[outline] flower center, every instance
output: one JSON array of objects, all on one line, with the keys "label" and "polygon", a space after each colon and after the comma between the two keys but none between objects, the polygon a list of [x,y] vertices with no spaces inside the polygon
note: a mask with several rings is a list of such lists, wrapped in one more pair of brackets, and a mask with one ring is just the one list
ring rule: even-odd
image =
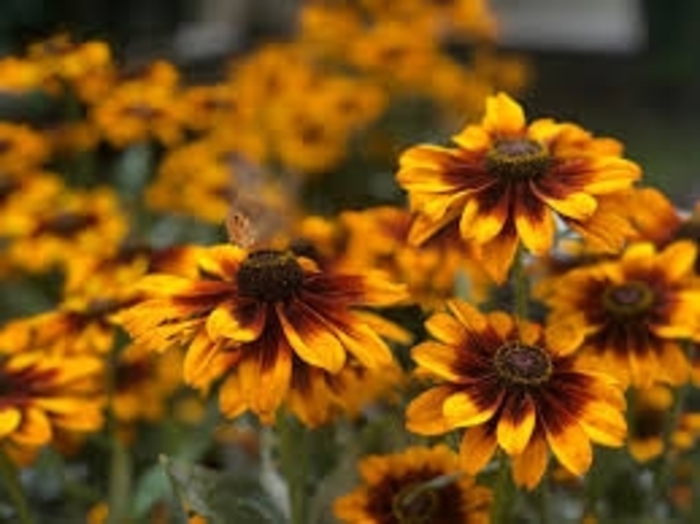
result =
[{"label": "flower center", "polygon": [[68,211],[59,213],[40,225],[37,232],[39,234],[43,233],[65,238],[70,238],[76,235],[82,231],[96,224],[97,220],[96,216]]},{"label": "flower center", "polygon": [[519,342],[511,342],[498,349],[495,359],[495,367],[500,378],[512,385],[538,385],[547,381],[552,373],[552,365],[550,357],[544,349],[534,346],[524,345]]},{"label": "flower center", "polygon": [[265,302],[272,302],[285,301],[298,291],[303,282],[304,274],[294,255],[290,252],[271,250],[261,250],[250,253],[239,269],[237,276],[237,283],[240,294],[250,296]]},{"label": "flower center", "polygon": [[544,147],[537,142],[526,138],[508,138],[498,140],[486,155],[486,166],[488,171],[505,180],[524,180],[537,178],[545,174],[552,164],[552,159]]},{"label": "flower center", "polygon": [[651,307],[654,301],[654,293],[646,283],[638,281],[632,281],[626,283],[610,287],[606,289],[603,295],[603,305],[606,310],[616,316],[629,317],[636,316],[647,312]]},{"label": "flower center", "polygon": [[410,484],[399,491],[392,499],[392,511],[398,522],[402,524],[429,524],[434,522],[439,506],[439,499],[438,494],[435,489],[428,488],[421,484]]}]

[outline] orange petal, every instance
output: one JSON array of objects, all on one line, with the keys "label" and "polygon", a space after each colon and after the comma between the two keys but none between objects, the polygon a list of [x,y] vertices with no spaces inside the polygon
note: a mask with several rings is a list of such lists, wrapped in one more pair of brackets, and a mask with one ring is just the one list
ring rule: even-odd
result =
[{"label": "orange petal", "polygon": [[529,395],[525,394],[522,398],[518,398],[514,395],[509,397],[499,419],[497,429],[497,439],[499,444],[505,451],[509,455],[517,455],[523,452],[531,437],[535,426],[536,418],[536,413],[534,404]]},{"label": "orange petal", "polygon": [[656,262],[659,268],[661,268],[670,280],[676,280],[692,274],[697,255],[697,247],[693,242],[687,241],[678,241],[671,244],[660,253],[657,256]]},{"label": "orange petal", "polygon": [[430,389],[421,394],[410,403],[406,410],[406,426],[409,431],[423,435],[438,435],[448,432],[452,427],[447,423],[443,414],[443,406],[446,399],[454,393],[454,388],[447,386],[438,386]]},{"label": "orange petal", "polygon": [[495,435],[486,431],[483,426],[477,426],[467,430],[460,444],[460,463],[462,468],[470,475],[475,475],[486,466],[491,459],[497,447],[497,441]]},{"label": "orange petal", "polygon": [[50,441],[53,433],[49,419],[43,411],[32,407],[28,407],[23,411],[21,424],[12,435],[13,440],[22,445],[34,447],[44,445]]},{"label": "orange petal", "polygon": [[426,329],[433,337],[446,344],[453,346],[460,346],[466,342],[468,336],[463,325],[451,315],[444,312],[437,312],[430,317],[425,323]]},{"label": "orange petal", "polygon": [[424,369],[441,378],[450,382],[459,383],[463,381],[456,368],[458,364],[458,354],[454,347],[430,341],[426,341],[413,348],[411,352],[412,359],[420,366]]},{"label": "orange petal", "polygon": [[534,489],[539,483],[546,470],[548,459],[548,450],[545,440],[540,435],[531,439],[530,443],[521,454],[512,458],[513,476],[516,485],[525,487],[527,489]]},{"label": "orange petal", "polygon": [[235,418],[242,414],[249,409],[245,394],[242,390],[240,380],[235,373],[230,375],[221,386],[219,396],[219,405],[222,413],[229,418]]},{"label": "orange petal", "polygon": [[461,148],[471,152],[479,152],[488,149],[491,145],[491,138],[487,132],[480,126],[474,125],[468,125],[458,134],[453,136],[452,140],[461,147]]},{"label": "orange petal", "polygon": [[238,302],[228,301],[218,305],[207,318],[206,329],[210,339],[227,338],[239,342],[248,342],[258,339],[262,332],[266,321],[266,307],[254,303],[247,307],[243,307]]},{"label": "orange petal", "polygon": [[329,324],[329,325],[343,345],[352,354],[365,366],[371,369],[380,369],[385,366],[390,365],[393,361],[393,356],[391,350],[386,344],[367,324],[352,323],[339,324]]},{"label": "orange petal", "polygon": [[548,205],[552,209],[559,214],[577,220],[584,221],[591,217],[597,208],[597,200],[589,194],[583,192],[570,194],[562,199],[556,199],[548,196],[538,190],[537,186],[533,184],[532,188],[536,195]]},{"label": "orange petal", "polygon": [[[344,366],[346,359],[346,353],[344,347],[328,326],[325,320],[313,310],[300,301],[295,300],[289,306],[279,303],[275,305],[275,309],[289,344],[300,358],[307,363],[324,369],[331,373],[336,373]],[[293,314],[292,319],[288,318]]]},{"label": "orange petal", "polygon": [[465,301],[455,299],[447,301],[447,307],[453,314],[466,328],[469,332],[482,332],[487,328],[488,324],[486,319],[480,311]]},{"label": "orange petal", "polygon": [[485,271],[496,283],[501,284],[507,279],[509,270],[512,264],[518,244],[518,240],[515,234],[508,233],[498,235],[489,242],[485,244],[478,246],[477,255]]},{"label": "orange petal", "polygon": [[581,347],[584,339],[585,333],[580,327],[579,322],[570,322],[559,322],[547,326],[545,330],[545,342],[547,347],[553,354],[561,356],[567,355],[572,353]]}]

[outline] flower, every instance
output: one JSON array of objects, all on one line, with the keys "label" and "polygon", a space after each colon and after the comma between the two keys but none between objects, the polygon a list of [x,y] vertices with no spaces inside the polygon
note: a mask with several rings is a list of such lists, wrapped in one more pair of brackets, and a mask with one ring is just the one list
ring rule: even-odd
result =
[{"label": "flower", "polygon": [[458,457],[443,444],[432,448],[412,447],[394,454],[369,456],[358,464],[363,482],[362,486],[336,500],[333,507],[336,518],[345,523],[380,524],[398,524],[412,522],[430,524],[435,523],[466,524],[487,522],[493,495],[489,489],[475,484],[474,479],[460,471]]},{"label": "flower", "polygon": [[586,357],[601,361],[620,381],[641,387],[646,387],[657,381],[678,385],[689,379],[689,363],[678,341],[691,338],[697,333],[700,316],[700,290],[692,277],[697,249],[691,241],[677,241],[658,252],[653,244],[647,242],[631,244],[623,253],[619,260],[612,260],[573,270],[555,280],[555,285],[549,286],[551,294],[543,299],[551,309],[549,323],[573,323],[586,336],[582,350]]},{"label": "flower", "polygon": [[5,174],[23,173],[37,168],[46,161],[49,154],[49,146],[44,136],[40,133],[23,124],[16,124],[5,122],[0,122],[0,173]]},{"label": "flower", "polygon": [[163,274],[147,275],[137,286],[143,297],[137,304],[118,315],[120,321],[136,342],[156,351],[162,351],[173,345],[188,346],[184,367],[184,381],[203,390],[221,376],[228,375],[221,391],[221,399],[226,399],[227,412],[235,416],[249,408],[268,423],[289,392],[294,362],[338,374],[351,354],[363,365],[375,369],[392,362],[392,352],[366,319],[368,314],[353,311],[358,307],[390,305],[407,298],[403,287],[385,281],[378,274],[346,275],[322,270],[311,260],[288,251],[264,249],[251,251],[232,245],[218,245],[202,251],[198,259],[200,277],[195,279]]},{"label": "flower", "polygon": [[517,484],[531,489],[538,484],[546,468],[548,446],[564,467],[576,475],[586,473],[592,461],[591,441],[610,446],[621,446],[626,432],[626,424],[621,412],[624,407],[624,396],[614,380],[607,375],[583,368],[572,355],[583,337],[579,331],[562,327],[543,329],[540,325],[516,319],[502,312],[483,314],[465,302],[453,299],[447,302],[449,312],[436,312],[426,323],[427,330],[438,341],[426,341],[413,348],[412,357],[418,364],[418,373],[436,377],[441,383],[416,397],[407,408],[407,426],[410,431],[428,435],[444,433],[455,428],[468,428],[461,444],[462,466],[468,474],[475,474],[487,464],[498,446],[513,459],[513,477]]},{"label": "flower", "polygon": [[[357,359],[350,358],[337,374],[330,373],[320,368],[306,365],[294,358],[293,371],[287,405],[292,413],[300,419],[305,426],[313,428],[327,423],[341,416],[357,418],[365,407],[382,399],[391,400],[400,386],[403,376],[401,368],[396,363],[391,362],[376,369],[365,367]],[[227,404],[222,397],[222,412],[227,413]]]},{"label": "flower", "polygon": [[[612,140],[595,138],[577,125],[541,119],[527,125],[522,107],[504,93],[487,99],[486,113],[480,125],[469,125],[453,138],[459,147],[447,148],[429,145],[414,146],[401,155],[397,180],[409,194],[410,206],[419,215],[410,232],[410,242],[421,244],[445,227],[458,225],[462,238],[475,244],[479,258],[483,261],[488,252],[487,270],[498,283],[504,281],[519,243],[538,256],[551,250],[555,233],[555,215],[585,236],[587,232],[586,222],[596,211],[598,198],[627,188],[641,176],[637,164],[620,157],[621,146]],[[610,209],[607,214],[614,216],[623,212]]]},{"label": "flower", "polygon": [[30,456],[41,447],[51,442],[57,430],[89,432],[98,430],[103,424],[102,409],[104,397],[98,386],[103,364],[98,358],[86,356],[66,358],[45,355],[39,352],[0,356],[0,444],[12,455],[18,457]]}]

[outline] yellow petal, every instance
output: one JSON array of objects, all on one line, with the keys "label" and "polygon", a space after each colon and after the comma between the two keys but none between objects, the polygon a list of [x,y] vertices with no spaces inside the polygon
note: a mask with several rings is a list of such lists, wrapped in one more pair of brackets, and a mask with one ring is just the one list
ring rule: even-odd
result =
[{"label": "yellow petal", "polygon": [[523,452],[531,437],[535,426],[536,418],[536,413],[534,404],[529,395],[526,394],[519,399],[514,395],[509,397],[499,419],[497,429],[497,439],[499,444],[505,451],[509,455],[517,455]]},{"label": "yellow petal", "polygon": [[21,415],[18,409],[11,407],[4,407],[0,413],[0,439],[11,433],[17,428],[21,420]]},{"label": "yellow petal", "polygon": [[461,391],[450,396],[445,402],[443,406],[443,413],[449,424],[453,427],[463,427],[474,426],[485,422],[493,417],[501,403],[504,393],[500,392],[496,398],[488,405],[485,400],[482,403],[478,402],[465,392]]},{"label": "yellow petal", "polygon": [[434,314],[424,323],[427,330],[433,337],[446,344],[453,346],[459,346],[465,343],[468,336],[463,325],[451,315],[444,312],[439,312]]},{"label": "yellow petal", "polygon": [[294,300],[289,306],[279,303],[275,305],[275,309],[285,334],[286,339],[299,357],[308,364],[322,368],[331,373],[336,373],[344,366],[346,359],[346,352],[340,341],[334,334],[320,315],[300,301]]},{"label": "yellow petal", "polygon": [[478,152],[483,151],[489,148],[491,144],[491,139],[488,133],[480,126],[472,125],[468,125],[458,134],[453,136],[452,140],[461,147],[461,148],[471,152]]},{"label": "yellow petal", "polygon": [[557,428],[553,428],[545,426],[547,441],[553,452],[564,467],[577,476],[584,474],[589,468],[592,461],[592,451],[589,438],[579,424],[573,420],[567,420]]},{"label": "yellow petal", "polygon": [[390,365],[393,361],[393,355],[390,349],[387,345],[370,327],[365,324],[346,323],[342,324],[329,324],[340,341],[347,350],[351,353],[365,366],[373,370],[380,369],[385,366]]},{"label": "yellow petal", "polygon": [[257,391],[251,396],[250,401],[251,408],[258,413],[264,423],[273,421],[275,413],[284,400],[289,390],[292,370],[292,350],[284,340],[280,340],[277,350],[272,354],[268,351],[264,351],[255,359],[251,370],[256,376],[254,380],[257,385]]},{"label": "yellow petal", "polygon": [[209,337],[214,340],[221,338],[227,338],[241,343],[256,340],[262,333],[266,320],[266,307],[256,304],[252,304],[246,307],[231,300],[218,305],[207,318],[206,329]]},{"label": "yellow petal", "polygon": [[421,394],[410,403],[406,410],[406,426],[409,431],[423,435],[438,435],[448,432],[451,428],[445,419],[443,412],[443,406],[446,399],[454,393],[454,388],[447,386],[438,386],[430,389]]},{"label": "yellow petal", "polygon": [[552,246],[555,230],[554,221],[550,210],[540,202],[533,204],[534,208],[528,208],[522,199],[517,199],[515,211],[515,223],[518,234],[522,242],[526,248],[536,255],[541,255],[550,251]]},{"label": "yellow petal", "polygon": [[483,314],[477,309],[468,303],[458,299],[454,299],[447,302],[447,307],[458,320],[465,326],[468,331],[480,333],[484,331],[488,325],[487,321]]},{"label": "yellow petal", "polygon": [[582,427],[591,440],[598,443],[609,446],[616,447],[623,445],[627,431],[627,425],[624,417],[619,409],[605,402],[591,401],[586,404],[580,415],[580,423]]},{"label": "yellow petal", "polygon": [[523,133],[526,122],[524,112],[520,105],[511,98],[506,93],[499,93],[495,96],[488,97],[486,103],[486,113],[482,121],[483,128],[489,133],[499,135],[509,135]]},{"label": "yellow petal", "polygon": [[31,407],[27,407],[23,412],[20,426],[15,431],[12,435],[13,440],[22,445],[34,447],[40,446],[50,442],[53,433],[50,422],[44,411]]},{"label": "yellow petal", "polygon": [[458,354],[454,347],[430,341],[426,341],[413,348],[411,352],[412,359],[420,366],[433,374],[450,382],[458,383],[463,380],[457,369],[458,363]]},{"label": "yellow petal", "polygon": [[693,242],[687,241],[678,241],[671,244],[657,255],[657,263],[659,268],[661,268],[670,280],[676,280],[692,274],[697,255],[697,247]]},{"label": "yellow petal", "polygon": [[537,186],[533,185],[533,190],[537,196],[545,202],[548,206],[559,214],[577,220],[584,221],[591,217],[597,208],[597,200],[589,194],[581,192],[569,194],[564,199],[556,199],[538,191]]}]

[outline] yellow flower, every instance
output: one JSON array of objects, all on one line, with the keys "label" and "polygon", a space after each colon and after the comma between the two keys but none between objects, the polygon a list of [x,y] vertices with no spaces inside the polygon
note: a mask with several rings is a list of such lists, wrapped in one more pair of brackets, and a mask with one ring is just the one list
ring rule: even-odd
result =
[{"label": "yellow flower", "polygon": [[183,124],[181,112],[181,106],[177,104],[176,90],[179,76],[176,69],[166,62],[156,62],[137,78],[126,80],[114,87],[108,95],[97,101],[93,107],[92,119],[105,138],[115,147],[122,148],[134,143],[155,139],[165,145],[172,145],[180,141],[183,135]]},{"label": "yellow flower", "polygon": [[678,241],[658,252],[652,243],[635,243],[626,249],[619,260],[607,261],[574,270],[557,279],[545,301],[552,309],[549,323],[574,323],[585,337],[583,350],[585,357],[603,362],[608,370],[622,381],[637,386],[646,387],[657,381],[680,384],[689,379],[689,363],[678,341],[692,338],[698,331],[700,316],[700,290],[692,277],[697,249],[689,241]]},{"label": "yellow flower", "polygon": [[41,447],[52,442],[56,431],[89,432],[98,430],[102,425],[103,393],[97,387],[104,366],[98,358],[84,356],[67,358],[45,355],[39,352],[0,356],[0,381],[2,388],[0,395],[0,443],[12,456],[23,457],[30,456]]},{"label": "yellow flower", "polygon": [[50,152],[48,143],[43,135],[25,125],[4,122],[0,122],[0,174],[20,173],[38,168],[47,160]]},{"label": "yellow flower", "polygon": [[376,275],[345,275],[322,270],[311,260],[286,251],[267,250],[247,251],[232,245],[220,245],[204,250],[198,259],[200,278],[195,279],[159,274],[145,277],[137,287],[143,295],[139,302],[119,315],[120,321],[136,342],[160,352],[174,345],[188,346],[184,367],[185,382],[199,388],[206,388],[217,378],[228,375],[221,391],[229,416],[235,416],[249,409],[258,414],[264,422],[270,422],[278,408],[287,397],[292,379],[293,363],[320,368],[334,374],[340,372],[350,355],[367,367],[375,369],[393,361],[390,349],[363,317],[354,311],[356,307],[390,305],[406,298],[404,288],[389,283]]},{"label": "yellow flower", "polygon": [[432,448],[412,447],[400,452],[387,455],[372,455],[359,462],[359,469],[363,484],[350,493],[336,500],[333,507],[335,516],[342,522],[350,524],[393,524],[412,522],[430,524],[484,524],[488,522],[492,496],[490,489],[476,485],[473,478],[461,472],[458,457],[443,444]]},{"label": "yellow flower", "polygon": [[626,431],[626,424],[622,412],[625,402],[622,392],[610,376],[583,368],[572,355],[581,343],[582,332],[565,327],[544,330],[541,326],[513,318],[502,312],[482,314],[465,302],[454,300],[447,303],[449,312],[437,312],[426,323],[427,330],[438,341],[426,341],[412,349],[412,357],[419,365],[418,372],[436,377],[440,383],[413,400],[407,409],[407,426],[409,430],[426,435],[441,434],[456,428],[468,428],[461,442],[461,464],[467,473],[475,474],[487,464],[498,447],[512,457],[513,477],[517,484],[532,489],[539,483],[547,465],[549,448],[565,468],[579,476],[589,469],[592,459],[591,441],[610,446],[622,446]]},{"label": "yellow flower", "polygon": [[11,220],[7,228],[7,234],[9,241],[8,254],[13,263],[28,272],[42,272],[60,264],[67,264],[72,257],[81,254],[89,254],[107,256],[117,250],[127,231],[127,221],[121,210],[116,194],[107,188],[82,191],[72,191],[50,180],[38,188],[37,194],[28,199],[26,194],[19,200],[22,207]]},{"label": "yellow flower", "polygon": [[[586,221],[596,212],[599,197],[628,188],[640,175],[639,166],[612,153],[609,140],[594,138],[578,126],[541,119],[527,126],[522,108],[504,93],[487,99],[486,113],[480,125],[469,125],[453,138],[459,148],[418,145],[402,153],[397,179],[409,195],[411,208],[419,214],[410,234],[411,241],[419,245],[445,227],[458,225],[462,238],[475,244],[479,258],[483,260],[488,252],[487,270],[497,282],[504,282],[519,243],[538,256],[552,249],[555,230],[555,215],[585,236],[588,232]],[[608,212],[614,218],[623,212],[613,209]]]}]

